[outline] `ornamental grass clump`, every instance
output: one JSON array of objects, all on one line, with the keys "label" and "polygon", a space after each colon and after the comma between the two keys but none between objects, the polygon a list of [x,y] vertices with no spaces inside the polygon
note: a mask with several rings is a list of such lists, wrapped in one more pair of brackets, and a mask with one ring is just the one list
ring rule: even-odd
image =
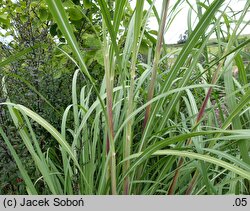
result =
[{"label": "ornamental grass clump", "polygon": [[[93,1],[102,21],[100,41],[102,45],[103,67],[102,71],[103,79],[100,85],[85,62],[83,54],[61,1],[46,0],[48,8],[72,52],[66,56],[76,63],[76,70],[72,79],[72,102],[62,114],[61,131],[27,106],[13,103],[8,99],[8,91],[3,77],[2,83],[4,97],[8,100],[0,105],[7,107],[14,125],[18,129],[18,133],[31,156],[39,177],[35,178],[28,174],[12,143],[1,127],[0,134],[14,158],[25,184],[27,194],[146,194],[250,194],[250,160],[249,156],[250,120],[249,106],[250,96],[248,71],[249,55],[245,52],[250,43],[250,39],[241,40],[242,28],[247,27],[248,23],[244,21],[250,6],[250,2],[247,2],[236,20],[236,14],[229,15],[230,1],[215,0],[211,2],[197,0],[188,12],[188,39],[182,44],[176,45],[175,51],[171,51],[167,43],[168,39],[166,35],[184,1],[163,0],[161,13],[155,7],[156,0],[137,1],[133,10],[128,0],[117,0],[109,2],[102,0]],[[47,131],[58,144],[58,149],[42,149],[33,122],[35,122]],[[157,33],[149,28],[148,24],[153,15],[158,25]],[[77,92],[78,77],[83,77],[86,82]],[[233,77],[233,69],[236,65],[240,77]],[[0,63],[1,67],[8,65],[12,59]],[[43,188],[37,186],[37,182],[43,182]],[[228,26],[224,31],[221,24]],[[84,14],[84,7],[80,10]],[[176,56],[170,60],[172,54]],[[139,55],[145,58],[140,60]],[[195,23],[192,17],[196,17]],[[53,155],[56,150],[57,156]]]}]

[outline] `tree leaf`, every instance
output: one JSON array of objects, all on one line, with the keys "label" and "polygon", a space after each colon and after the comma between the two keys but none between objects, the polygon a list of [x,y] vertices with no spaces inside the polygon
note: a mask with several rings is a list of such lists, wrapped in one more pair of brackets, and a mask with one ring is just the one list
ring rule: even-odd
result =
[{"label": "tree leaf", "polygon": [[68,10],[70,18],[70,20],[78,20],[82,19],[83,16],[81,12],[78,8],[74,7],[73,8],[69,8]]},{"label": "tree leaf", "polygon": [[92,0],[83,0],[83,4],[85,8],[86,9],[90,9],[92,5]]},{"label": "tree leaf", "polygon": [[39,11],[38,15],[41,21],[43,22],[47,20],[48,18],[48,13],[46,9],[44,8],[40,8]]}]

